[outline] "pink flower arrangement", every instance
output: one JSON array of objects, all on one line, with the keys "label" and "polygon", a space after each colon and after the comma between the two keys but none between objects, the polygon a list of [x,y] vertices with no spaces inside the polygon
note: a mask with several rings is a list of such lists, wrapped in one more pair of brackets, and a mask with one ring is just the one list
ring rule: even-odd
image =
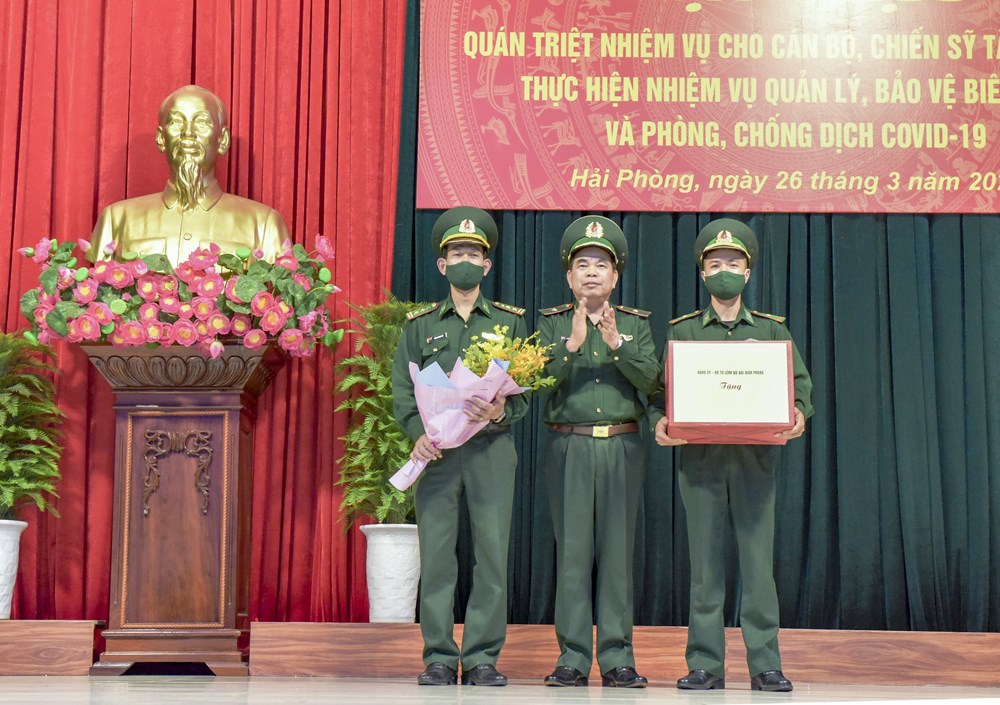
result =
[{"label": "pink flower arrangement", "polygon": [[91,266],[78,267],[77,247],[85,253],[91,248],[86,240],[62,243],[45,237],[34,247],[23,248],[18,252],[42,265],[40,285],[21,296],[21,310],[33,326],[24,336],[33,342],[49,343],[58,338],[71,342],[100,341],[119,346],[196,346],[212,358],[223,354],[224,340],[257,350],[272,340],[294,357],[311,355],[318,345],[335,346],[341,339],[344,331],[332,328],[326,298],[340,290],[331,283],[332,276],[327,264],[334,251],[326,237],[317,236],[313,253],[288,241],[274,263],[266,262],[246,248],[223,254],[217,244],[197,250],[175,268],[164,256],[123,253],[119,260],[100,260]]}]

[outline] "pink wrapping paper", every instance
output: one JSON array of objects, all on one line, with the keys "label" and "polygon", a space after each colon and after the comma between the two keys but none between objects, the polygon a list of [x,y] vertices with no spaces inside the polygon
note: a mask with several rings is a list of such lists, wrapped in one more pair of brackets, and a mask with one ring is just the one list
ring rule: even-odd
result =
[{"label": "pink wrapping paper", "polygon": [[[456,448],[471,438],[490,422],[472,422],[465,413],[465,402],[474,397],[490,402],[499,394],[510,396],[524,391],[507,373],[505,361],[493,360],[482,378],[469,370],[459,357],[450,375],[446,375],[436,361],[421,371],[413,361],[409,367],[419,414],[428,437],[437,448],[444,449]],[[410,460],[390,479],[390,483],[399,490],[404,490],[414,483],[426,467],[426,462]]]}]

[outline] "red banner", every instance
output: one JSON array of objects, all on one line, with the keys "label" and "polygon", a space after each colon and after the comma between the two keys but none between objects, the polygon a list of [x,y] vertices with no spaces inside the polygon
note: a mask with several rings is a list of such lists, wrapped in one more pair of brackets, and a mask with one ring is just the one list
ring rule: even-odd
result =
[{"label": "red banner", "polygon": [[1000,15],[989,0],[711,0],[696,2],[663,0],[422,0],[422,16],[417,207],[434,208],[468,205],[499,209],[690,211],[922,212],[984,213],[1000,211]]}]

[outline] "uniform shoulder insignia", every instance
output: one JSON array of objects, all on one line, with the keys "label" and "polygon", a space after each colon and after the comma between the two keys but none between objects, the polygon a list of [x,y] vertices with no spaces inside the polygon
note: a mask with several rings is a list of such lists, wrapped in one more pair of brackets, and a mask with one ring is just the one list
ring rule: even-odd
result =
[{"label": "uniform shoulder insignia", "polygon": [[787,318],[785,317],[772,314],[755,311],[751,311],[752,315],[764,318],[783,324]]},{"label": "uniform shoulder insignia", "polygon": [[648,318],[652,312],[644,310],[621,305],[616,305],[615,307],[617,310],[644,318]]},{"label": "uniform shoulder insignia", "polygon": [[406,318],[411,321],[435,310],[439,307],[441,302],[437,302],[413,310],[407,313]]},{"label": "uniform shoulder insignia", "polygon": [[549,308],[540,309],[540,313],[544,316],[549,316],[555,314],[564,312],[570,310],[574,308],[574,304],[570,303],[565,304]]},{"label": "uniform shoulder insignia", "polygon": [[697,310],[687,314],[686,314],[671,320],[669,323],[673,325],[678,323],[695,317],[701,315],[702,310]]},{"label": "uniform shoulder insignia", "polygon": [[507,304],[497,301],[493,301],[493,306],[501,310],[511,313],[520,317],[524,316],[526,309]]}]

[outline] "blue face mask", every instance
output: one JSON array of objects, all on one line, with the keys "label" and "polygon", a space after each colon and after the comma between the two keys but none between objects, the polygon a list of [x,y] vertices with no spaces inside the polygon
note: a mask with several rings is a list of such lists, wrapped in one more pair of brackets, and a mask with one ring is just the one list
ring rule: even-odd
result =
[{"label": "blue face mask", "polygon": [[724,301],[733,299],[741,294],[746,284],[746,279],[744,274],[738,274],[726,271],[719,272],[705,277],[704,282],[706,287],[711,294],[718,299]]},{"label": "blue face mask", "polygon": [[469,291],[475,289],[480,283],[484,276],[485,268],[483,265],[477,265],[471,262],[466,261],[446,266],[445,274],[450,284],[460,291]]}]

